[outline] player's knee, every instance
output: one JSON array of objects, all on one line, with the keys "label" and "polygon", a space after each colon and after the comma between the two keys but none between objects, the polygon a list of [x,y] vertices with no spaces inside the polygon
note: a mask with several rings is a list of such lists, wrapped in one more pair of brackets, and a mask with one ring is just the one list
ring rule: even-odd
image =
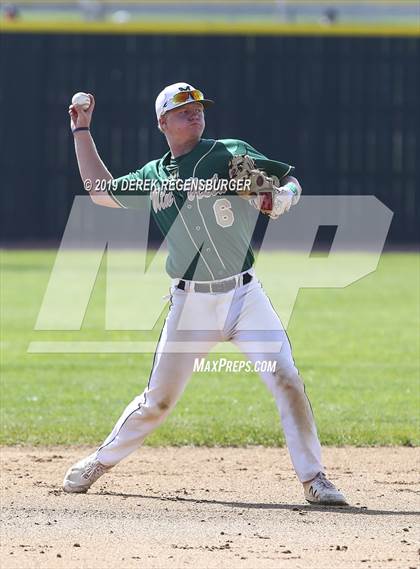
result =
[{"label": "player's knee", "polygon": [[158,409],[162,412],[170,411],[169,410],[172,405],[170,398],[165,398],[163,399],[158,401],[157,404]]},{"label": "player's knee", "polygon": [[166,398],[159,399],[153,402],[149,402],[149,405],[147,406],[146,415],[149,417],[154,419],[163,417],[168,414],[170,410],[173,406],[173,401],[168,397],[164,397]]},{"label": "player's knee", "polygon": [[275,373],[275,379],[276,383],[279,387],[283,389],[303,391],[303,383],[295,367],[289,369],[277,369]]},{"label": "player's knee", "polygon": [[139,414],[143,419],[154,419],[158,418],[162,415],[168,414],[175,405],[177,400],[177,395],[175,392],[169,393],[156,393],[155,389],[146,388],[146,390],[137,398]]}]

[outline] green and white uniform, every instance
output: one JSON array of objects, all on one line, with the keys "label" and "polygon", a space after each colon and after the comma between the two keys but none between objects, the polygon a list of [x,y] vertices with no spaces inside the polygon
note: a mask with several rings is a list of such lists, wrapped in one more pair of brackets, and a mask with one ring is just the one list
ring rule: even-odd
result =
[{"label": "green and white uniform", "polygon": [[[232,190],[199,193],[182,190],[171,191],[162,189],[163,182],[170,180],[228,180],[228,162],[233,155],[247,154],[256,160],[256,166],[281,179],[292,170],[292,166],[268,159],[244,141],[230,139],[220,140],[202,140],[186,155],[173,159],[169,153],[134,172],[116,180],[109,193],[121,207],[149,207],[168,244],[167,271],[172,279],[171,306],[162,331],[147,388],[127,406],[114,428],[97,452],[97,457],[102,464],[114,465],[136,449],[148,434],[160,424],[175,405],[193,371],[195,359],[203,357],[219,342],[232,341],[252,361],[276,361],[276,371],[259,372],[274,397],[281,417],[287,443],[296,473],[302,482],[312,479],[318,472],[323,471],[320,446],[310,405],[305,393],[303,383],[294,364],[288,339],[281,323],[252,268],[254,260],[250,242],[254,226],[251,205]],[[234,287],[225,292],[208,291],[209,284],[233,283]],[[156,188],[144,190],[145,181],[156,182]],[[276,351],[268,350],[268,344],[277,346]]]},{"label": "green and white uniform", "polygon": [[169,235],[168,246],[167,272],[171,277],[202,281],[212,281],[226,278],[251,268],[255,259],[250,244],[254,223],[251,217],[252,209],[246,199],[239,199],[235,190],[194,192],[184,191],[144,190],[138,186],[135,191],[130,189],[136,187],[136,183],[148,180],[156,182],[156,186],[172,178],[183,180],[194,178],[202,180],[228,180],[228,161],[235,155],[247,154],[256,160],[256,166],[281,179],[293,169],[290,165],[268,159],[244,141],[231,139],[220,140],[202,139],[192,151],[187,154],[174,159],[169,152],[160,159],[149,162],[144,167],[117,180],[110,194],[120,206],[130,208],[151,207],[151,213],[164,236]]}]

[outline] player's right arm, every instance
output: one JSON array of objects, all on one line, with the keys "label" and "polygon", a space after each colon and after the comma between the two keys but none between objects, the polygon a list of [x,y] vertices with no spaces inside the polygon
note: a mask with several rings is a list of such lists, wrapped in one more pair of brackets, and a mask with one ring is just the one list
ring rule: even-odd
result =
[{"label": "player's right arm", "polygon": [[[113,178],[98,154],[94,141],[89,130],[81,130],[74,133],[74,138],[75,148],[80,174],[86,191],[88,191],[93,201],[99,205],[116,208],[120,207],[107,193],[100,189],[103,185],[102,180],[110,182]],[[90,127],[93,112],[95,105],[95,101],[93,95],[89,94],[91,101],[90,107],[85,111],[78,105],[70,105],[69,110],[71,131],[73,131],[77,128],[86,127]]]}]

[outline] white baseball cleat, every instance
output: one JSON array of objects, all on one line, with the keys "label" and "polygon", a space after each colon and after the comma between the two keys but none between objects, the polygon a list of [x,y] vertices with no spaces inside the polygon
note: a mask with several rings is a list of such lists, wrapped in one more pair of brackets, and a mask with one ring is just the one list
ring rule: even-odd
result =
[{"label": "white baseball cleat", "polygon": [[321,505],[328,505],[347,506],[348,504],[344,495],[336,488],[334,484],[327,479],[324,473],[319,472],[315,478],[310,481],[303,483],[305,498],[309,503]]},{"label": "white baseball cleat", "polygon": [[95,453],[74,464],[66,473],[63,483],[63,491],[70,493],[86,493],[90,486],[100,478],[104,474],[112,468],[112,466],[106,466],[99,462]]}]

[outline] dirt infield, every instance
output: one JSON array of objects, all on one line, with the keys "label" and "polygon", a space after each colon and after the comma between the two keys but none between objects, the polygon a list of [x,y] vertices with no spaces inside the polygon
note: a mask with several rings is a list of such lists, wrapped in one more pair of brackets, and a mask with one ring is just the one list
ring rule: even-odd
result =
[{"label": "dirt infield", "polygon": [[68,466],[91,450],[84,448],[55,448],[3,447],[1,451],[2,465],[2,519],[1,568],[20,568],[170,568],[307,568],[418,568],[418,554],[415,529],[419,515],[418,450],[409,448],[360,448],[324,449],[324,459],[329,475],[346,494],[353,507],[347,508],[329,508],[313,507],[304,502],[301,487],[293,473],[287,453],[284,449],[249,448],[242,449],[172,448],[144,448],[101,479],[87,495],[67,495],[61,491],[62,477]]}]

